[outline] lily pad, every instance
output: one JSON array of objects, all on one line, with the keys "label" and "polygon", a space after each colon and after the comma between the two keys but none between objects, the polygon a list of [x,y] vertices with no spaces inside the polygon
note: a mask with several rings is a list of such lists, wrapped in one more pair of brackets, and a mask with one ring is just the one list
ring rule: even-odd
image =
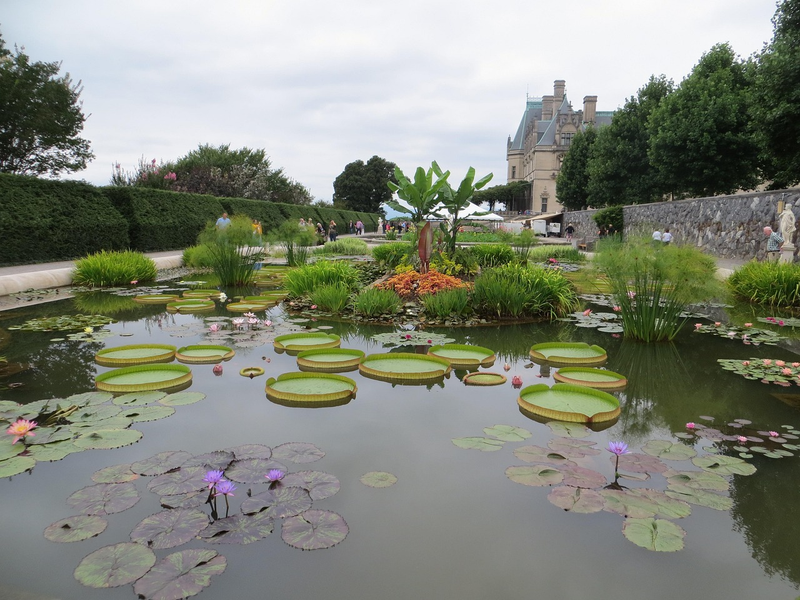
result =
[{"label": "lily pad", "polygon": [[206,474],[207,470],[201,466],[195,467],[183,467],[174,472],[166,473],[157,477],[148,483],[149,490],[161,496],[181,494],[207,488],[207,483],[203,480]]},{"label": "lily pad", "polygon": [[162,507],[171,509],[182,508],[196,508],[206,504],[209,494],[208,489],[202,489],[189,492],[182,494],[170,495],[161,497],[160,502]]},{"label": "lily pad", "polygon": [[96,405],[82,408],[73,412],[65,418],[72,423],[85,423],[101,421],[111,418],[119,414],[122,410],[119,406],[113,405]]},{"label": "lily pad", "polygon": [[152,550],[138,544],[127,542],[104,547],[90,554],[83,559],[75,570],[74,575],[79,582],[88,587],[97,588],[103,588],[116,587],[136,581],[149,571],[156,562],[156,557]]},{"label": "lily pad", "polygon": [[159,344],[137,344],[102,349],[95,355],[95,361],[102,366],[114,367],[115,366],[127,366],[160,362],[167,362],[172,360],[175,354],[175,346]]},{"label": "lily pad", "polygon": [[265,512],[251,514],[237,514],[215,521],[208,527],[202,531],[199,537],[209,543],[232,544],[246,545],[257,541],[272,533],[274,524],[273,518]]},{"label": "lily pad", "polygon": [[704,456],[691,459],[694,465],[706,471],[723,475],[751,475],[756,472],[756,467],[739,458],[720,455],[713,456]]},{"label": "lily pad", "polygon": [[91,477],[94,482],[99,483],[124,483],[132,481],[138,478],[139,474],[131,470],[131,464],[120,464],[106,467],[95,472]]},{"label": "lily pad", "polygon": [[453,367],[460,368],[464,368],[491,367],[496,360],[496,356],[493,350],[478,346],[459,344],[443,344],[430,347],[427,353],[446,359]]},{"label": "lily pad", "polygon": [[[667,465],[663,463],[657,458],[647,454],[632,453],[619,456],[619,470],[635,473],[662,473],[668,469]],[[610,456],[611,462],[616,462],[617,456]]]},{"label": "lily pad", "polygon": [[598,492],[594,490],[564,486],[554,487],[548,495],[548,500],[554,505],[567,511],[586,514],[599,512],[603,509],[605,502],[604,497]]},{"label": "lily pad", "polygon": [[599,389],[618,390],[625,388],[627,384],[627,379],[621,374],[602,369],[583,367],[563,367],[553,374],[554,379],[559,382],[585,386]]},{"label": "lily pad", "polygon": [[69,506],[87,515],[108,515],[122,512],[134,506],[140,499],[138,491],[131,482],[121,483],[98,484],[82,488],[71,495],[66,501]]},{"label": "lily pad", "polygon": [[30,456],[34,458],[37,462],[53,462],[61,460],[71,454],[84,450],[76,446],[70,440],[42,445],[31,445],[28,450]]},{"label": "lily pad", "polygon": [[271,518],[281,518],[295,516],[311,508],[312,500],[307,490],[297,486],[290,486],[280,485],[274,489],[267,490],[244,500],[241,507],[242,513],[249,514],[263,512]]},{"label": "lily pad", "polygon": [[332,547],[344,540],[348,533],[349,529],[343,518],[334,512],[321,510],[309,510],[299,515],[288,519],[283,523],[281,537],[288,545],[305,550],[312,550]]},{"label": "lily pad", "polygon": [[486,452],[500,450],[504,445],[503,441],[491,438],[479,437],[464,437],[460,438],[454,438],[450,441],[459,448],[480,450]]},{"label": "lily pad", "polygon": [[360,481],[366,486],[374,488],[385,488],[394,485],[398,480],[396,476],[387,472],[371,471],[361,476]]},{"label": "lily pad", "polygon": [[126,429],[102,429],[82,434],[73,442],[76,447],[87,449],[109,449],[123,447],[137,442],[143,435],[141,431]]},{"label": "lily pad", "polygon": [[450,363],[446,360],[435,356],[410,353],[400,352],[396,353],[371,354],[363,358],[359,367],[359,372],[366,377],[395,383],[418,384],[448,376],[451,371]]},{"label": "lily pad", "polygon": [[149,422],[158,420],[172,416],[175,412],[174,408],[166,406],[153,406],[132,407],[123,411],[121,415],[132,420],[134,422]]},{"label": "lily pad", "polygon": [[321,500],[334,495],[340,490],[340,481],[333,475],[319,471],[308,470],[288,474],[282,481],[283,486],[297,486],[301,487],[307,491],[313,500]]},{"label": "lily pad", "polygon": [[555,421],[551,421],[547,423],[547,425],[555,435],[561,436],[567,438],[574,438],[578,439],[588,437],[593,432],[584,425],[579,423],[575,423]]},{"label": "lily pad", "polygon": [[721,511],[726,511],[732,509],[733,503],[732,498],[712,492],[704,490],[692,488],[679,484],[670,484],[669,488],[665,492],[669,497],[681,500],[688,503],[706,507]]},{"label": "lily pad", "polygon": [[595,488],[600,487],[606,483],[606,479],[601,473],[584,467],[568,465],[564,465],[560,469],[563,475],[563,481],[565,485],[574,487],[585,488]]},{"label": "lily pad", "polygon": [[687,533],[680,527],[668,520],[648,518],[639,519],[635,518],[627,518],[623,525],[623,533],[628,540],[639,546],[652,551],[671,552],[682,550],[684,546],[683,539]]},{"label": "lily pad", "polygon": [[202,511],[195,509],[173,509],[160,512],[145,518],[131,531],[131,540],[153,549],[164,549],[176,547],[189,541],[209,525],[209,517]]},{"label": "lily pad", "polygon": [[572,438],[553,438],[548,443],[548,447],[552,450],[573,459],[581,458],[587,456],[594,456],[600,454],[600,450],[594,447],[596,443],[591,441]]},{"label": "lily pad", "polygon": [[100,374],[95,379],[96,385],[100,390],[115,392],[129,392],[163,390],[180,386],[190,382],[192,378],[191,370],[187,366],[178,364],[150,364],[119,368]]},{"label": "lily pad", "polygon": [[132,471],[141,475],[148,476],[155,476],[160,475],[181,467],[192,455],[184,451],[163,451],[147,459],[135,462],[130,466]]},{"label": "lily pad", "polygon": [[527,465],[525,466],[512,466],[507,468],[505,472],[506,476],[512,481],[529,486],[546,486],[555,485],[561,483],[563,479],[562,473],[558,470],[548,466],[540,465]]},{"label": "lily pad", "polygon": [[252,458],[270,459],[272,455],[272,451],[271,448],[265,445],[257,444],[246,444],[226,449],[230,452],[233,452],[236,460],[242,460]]},{"label": "lily pad", "polygon": [[340,375],[328,373],[311,373],[293,372],[279,375],[277,379],[269,378],[266,383],[266,396],[273,401],[303,405],[323,405],[350,400],[357,394],[357,387],[354,380]]},{"label": "lily pad", "polygon": [[615,420],[620,413],[619,401],[613,396],[605,392],[582,386],[561,383],[557,383],[550,387],[545,384],[537,384],[521,389],[518,403],[521,409],[541,417],[562,421],[585,423],[595,423]]},{"label": "lily pad", "polygon": [[234,454],[229,451],[219,450],[195,455],[189,459],[184,463],[183,467],[203,467],[208,470],[226,470],[234,459]]},{"label": "lily pad", "polygon": [[52,542],[67,543],[82,541],[96,536],[103,532],[107,527],[108,523],[105,519],[99,516],[76,515],[61,520],[48,526],[44,531],[44,537]]},{"label": "lily pad", "polygon": [[325,453],[312,443],[290,442],[275,447],[272,451],[272,458],[279,460],[287,460],[294,463],[301,464],[309,463],[317,461],[324,457]]},{"label": "lily pad", "polygon": [[652,456],[667,460],[689,460],[697,455],[696,451],[692,448],[683,444],[670,442],[665,440],[650,440],[641,448],[644,452]]},{"label": "lily pad", "polygon": [[65,399],[65,405],[89,406],[103,404],[104,404],[113,399],[113,395],[107,392],[102,392],[94,391],[71,395]]},{"label": "lily pad", "polygon": [[484,428],[484,432],[485,434],[507,442],[516,442],[523,441],[531,437],[532,434],[527,430],[522,428],[506,425],[495,425],[495,426]]},{"label": "lily pad", "polygon": [[11,477],[33,468],[36,463],[36,459],[29,456],[15,456],[0,462],[0,478]]},{"label": "lily pad", "polygon": [[679,518],[687,516],[692,512],[687,503],[671,498],[660,492],[652,494],[656,490],[630,489],[619,490],[609,489],[604,489],[600,491],[606,500],[604,509],[630,518],[646,518],[660,515],[667,518]]},{"label": "lily pad", "polygon": [[534,445],[528,445],[519,447],[514,450],[514,455],[518,458],[526,462],[535,463],[545,463],[557,465],[575,464],[564,455],[546,448]]},{"label": "lily pad", "polygon": [[166,396],[166,392],[156,391],[147,391],[143,392],[133,392],[121,395],[113,399],[113,403],[116,405],[125,407],[136,406],[142,406],[152,404],[159,401]]},{"label": "lily pad", "polygon": [[606,351],[601,347],[580,342],[549,342],[533,345],[530,350],[530,358],[538,364],[544,364],[561,367],[572,366],[600,366],[607,361]]},{"label": "lily pad", "polygon": [[272,469],[278,469],[285,472],[288,470],[284,464],[272,459],[266,459],[255,458],[234,461],[225,470],[225,476],[232,481],[245,484],[266,483],[265,475]]},{"label": "lily pad", "polygon": [[198,402],[206,397],[205,393],[197,392],[178,392],[167,395],[159,400],[159,404],[166,406],[178,406],[189,405]]},{"label": "lily pad", "polygon": [[225,557],[212,550],[204,549],[192,549],[180,551],[169,555],[157,564],[145,575],[134,584],[134,592],[141,598],[145,598],[149,600],[179,600],[193,596],[197,594],[210,585],[210,577],[221,574],[225,571],[227,564]]}]

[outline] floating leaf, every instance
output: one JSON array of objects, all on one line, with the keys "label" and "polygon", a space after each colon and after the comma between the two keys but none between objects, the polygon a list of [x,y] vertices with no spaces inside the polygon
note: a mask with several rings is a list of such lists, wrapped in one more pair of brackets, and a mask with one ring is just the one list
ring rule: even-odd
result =
[{"label": "floating leaf", "polygon": [[535,445],[528,445],[519,447],[514,450],[514,455],[518,458],[526,462],[535,463],[546,463],[560,465],[575,465],[575,463],[569,460],[563,455],[557,452]]},{"label": "floating leaf", "polygon": [[131,533],[131,540],[151,548],[158,549],[172,548],[183,544],[191,540],[201,531],[209,526],[209,517],[203,512],[196,509],[173,509],[163,511],[149,516],[142,520]]},{"label": "floating leaf", "polygon": [[341,516],[331,511],[317,510],[309,510],[299,515],[288,519],[283,523],[281,536],[284,541],[291,546],[305,550],[312,550],[332,547],[345,539],[349,530],[347,524]]},{"label": "floating leaf", "polygon": [[500,449],[504,446],[504,442],[493,438],[475,437],[464,437],[460,438],[452,438],[452,443],[458,447],[466,449],[473,449],[487,452],[488,451],[495,451]]},{"label": "floating leaf", "polygon": [[652,456],[667,460],[689,460],[697,455],[696,451],[692,448],[683,444],[670,442],[665,440],[650,440],[641,448],[644,452]]},{"label": "floating leaf", "polygon": [[206,397],[206,395],[200,392],[178,392],[169,395],[159,400],[159,404],[167,406],[178,406],[189,405],[198,402]]},{"label": "floating leaf", "polygon": [[720,455],[714,456],[705,456],[692,459],[693,464],[698,467],[707,471],[724,475],[751,475],[756,472],[756,467],[739,458]]},{"label": "floating leaf", "polygon": [[[622,470],[635,473],[662,473],[669,468],[658,459],[647,454],[631,453],[625,455],[619,456],[619,470]],[[616,461],[616,455],[611,457],[612,462]]]},{"label": "floating leaf", "polygon": [[[254,514],[237,514],[215,521],[200,533],[200,538],[212,543],[231,544],[240,544],[245,545],[258,541],[273,532],[273,519],[266,511]],[[303,493],[307,495],[303,489]]]},{"label": "floating leaf", "polygon": [[101,430],[114,429],[128,429],[133,423],[132,419],[122,416],[120,414],[111,418],[99,421],[94,421],[73,423],[70,428],[71,432],[75,435],[81,435]]},{"label": "floating leaf", "polygon": [[516,442],[523,441],[531,437],[532,434],[527,430],[522,428],[506,425],[495,425],[495,426],[484,428],[484,432],[485,434],[507,442]]},{"label": "floating leaf", "polygon": [[184,451],[163,451],[147,459],[135,462],[131,466],[131,470],[141,475],[148,476],[160,475],[181,467],[193,455]]},{"label": "floating leaf", "polygon": [[365,486],[376,488],[384,488],[392,486],[398,481],[396,476],[387,472],[372,471],[365,474],[359,479]]},{"label": "floating leaf", "polygon": [[73,438],[73,434],[69,428],[63,428],[37,427],[35,433],[35,437],[27,438],[27,443],[32,446],[41,445],[70,440]]},{"label": "floating leaf", "polygon": [[0,443],[0,461],[2,461],[15,456],[27,450],[25,444],[20,443],[11,445],[10,438],[4,438],[10,441],[7,443]]},{"label": "floating leaf", "polygon": [[126,446],[137,442],[143,435],[141,431],[126,429],[102,429],[83,434],[76,439],[73,443],[80,448],[89,449],[111,449]]},{"label": "floating leaf", "polygon": [[154,421],[169,417],[175,413],[175,409],[170,407],[152,405],[150,406],[143,406],[130,408],[123,410],[122,415],[130,419],[134,422],[147,422]]},{"label": "floating leaf", "polygon": [[50,541],[54,542],[65,543],[82,541],[96,536],[103,532],[107,527],[108,523],[105,519],[99,516],[95,516],[77,515],[63,519],[47,527],[44,531],[44,537]]},{"label": "floating leaf", "polygon": [[29,456],[15,456],[0,462],[0,478],[10,477],[16,475],[33,468],[36,463],[36,459]]},{"label": "floating leaf", "polygon": [[676,485],[684,485],[689,488],[707,490],[725,491],[729,489],[729,482],[723,477],[717,474],[704,471],[696,471],[680,472],[668,471],[663,474],[667,478],[667,482],[670,487]]},{"label": "floating leaf", "polygon": [[73,453],[82,451],[83,449],[76,446],[70,440],[43,445],[29,446],[29,454],[38,462],[52,462],[60,460]]},{"label": "floating leaf", "polygon": [[215,551],[206,549],[190,549],[171,554],[163,559],[134,584],[134,592],[140,597],[149,600],[179,600],[193,596],[197,594],[210,585],[210,577],[223,574],[227,565],[226,559]]},{"label": "floating leaf", "polygon": [[136,487],[131,483],[118,483],[107,484],[103,483],[82,488],[71,495],[66,501],[69,506],[85,514],[92,515],[105,515],[119,513],[132,507],[139,501],[140,497]]},{"label": "floating leaf", "polygon": [[652,551],[669,552],[680,551],[684,546],[683,538],[687,535],[682,528],[668,520],[647,518],[640,519],[634,518],[627,518],[623,525],[623,533],[628,540],[639,546]]},{"label": "floating leaf", "polygon": [[592,433],[591,430],[584,425],[579,423],[575,423],[556,421],[547,422],[547,425],[555,435],[556,435],[568,438],[583,438],[587,437]]},{"label": "floating leaf", "polygon": [[75,405],[78,406],[90,406],[104,404],[112,400],[113,398],[113,394],[107,392],[93,391],[94,392],[89,392],[72,395],[66,398],[64,401],[65,406]]},{"label": "floating leaf", "polygon": [[641,518],[654,517],[658,515],[668,518],[682,518],[691,514],[691,508],[684,502],[669,497],[665,494],[656,490],[638,489],[617,490],[609,489],[604,489],[599,492],[606,498],[605,510],[633,518]]},{"label": "floating leaf", "polygon": [[506,476],[514,482],[529,486],[546,486],[555,485],[561,483],[563,479],[562,473],[558,470],[548,466],[540,465],[527,465],[525,466],[512,466],[507,468],[505,472]]},{"label": "floating leaf", "polygon": [[209,493],[207,489],[202,489],[189,492],[182,494],[170,495],[161,497],[160,503],[165,508],[194,508],[199,507],[206,503]]},{"label": "floating leaf", "polygon": [[236,460],[241,460],[253,458],[269,459],[272,455],[272,451],[270,447],[259,444],[246,444],[227,449],[228,452],[233,452]]},{"label": "floating leaf", "polygon": [[548,443],[548,447],[554,451],[563,454],[568,457],[575,459],[587,456],[592,456],[600,454],[600,450],[594,447],[596,443],[591,441],[571,438],[553,438]]},{"label": "floating leaf", "polygon": [[691,488],[687,486],[679,484],[671,484],[665,493],[670,497],[678,499],[689,503],[722,511],[730,510],[733,506],[733,502],[731,498],[716,493],[698,489]]},{"label": "floating leaf", "polygon": [[91,477],[94,482],[99,483],[123,483],[132,481],[138,478],[140,475],[132,471],[130,464],[120,464],[106,467],[95,472]]},{"label": "floating leaf", "polygon": [[266,483],[265,475],[272,469],[278,469],[285,472],[288,470],[285,465],[275,460],[269,459],[252,458],[252,459],[237,460],[232,462],[225,470],[225,476],[232,481],[239,483],[249,484],[258,483]]},{"label": "floating leaf", "polygon": [[145,391],[141,392],[134,392],[121,395],[113,399],[113,404],[124,407],[127,406],[143,406],[157,402],[166,396],[166,393],[161,391]]},{"label": "floating leaf", "polygon": [[207,488],[208,483],[203,480],[207,471],[204,467],[183,467],[177,471],[164,474],[157,477],[148,484],[148,489],[158,495],[163,496],[182,494]]},{"label": "floating leaf", "polygon": [[[210,470],[226,470],[234,459],[234,453],[226,451],[215,451],[207,453],[199,454],[189,459],[184,463],[183,467],[193,467],[200,466]],[[251,482],[242,482],[246,484]]]},{"label": "floating leaf", "polygon": [[567,511],[586,514],[598,512],[603,509],[605,502],[605,498],[598,492],[594,490],[565,486],[554,487],[548,496],[548,500],[554,505]]},{"label": "floating leaf", "polygon": [[325,456],[325,453],[312,443],[290,442],[275,447],[272,451],[272,458],[279,460],[287,460],[299,464],[311,463],[319,460]]},{"label": "floating leaf", "polygon": [[311,508],[312,500],[307,490],[301,487],[280,485],[274,489],[266,490],[243,501],[241,508],[243,513],[250,514],[263,511],[271,518],[281,518],[297,515]]},{"label": "floating leaf", "polygon": [[321,500],[334,495],[340,490],[340,481],[334,476],[325,472],[309,470],[289,474],[280,482],[285,486],[297,486],[301,487],[307,491],[313,500]]},{"label": "floating leaf", "polygon": [[564,484],[572,487],[589,488],[595,488],[600,487],[606,484],[606,478],[600,473],[590,469],[578,466],[566,465],[560,469],[564,477]]},{"label": "floating leaf", "polygon": [[88,587],[97,588],[103,588],[116,587],[136,581],[149,571],[156,561],[156,557],[152,550],[136,543],[128,542],[104,547],[90,554],[83,559],[75,570],[74,575],[79,582]]}]

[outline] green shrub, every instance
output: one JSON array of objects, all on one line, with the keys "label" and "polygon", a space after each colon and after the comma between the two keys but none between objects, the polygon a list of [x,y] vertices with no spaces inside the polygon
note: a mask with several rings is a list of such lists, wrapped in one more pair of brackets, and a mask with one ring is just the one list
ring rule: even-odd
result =
[{"label": "green shrub", "polygon": [[78,285],[101,286],[109,286],[126,285],[135,282],[149,282],[154,280],[157,274],[155,263],[149,258],[138,252],[130,251],[102,251],[78,260],[73,275],[73,282]]},{"label": "green shrub", "polygon": [[600,230],[608,230],[609,224],[613,229],[613,234],[621,236],[624,230],[623,206],[619,205],[615,205],[600,210],[595,213],[592,218]]},{"label": "green shrub", "polygon": [[536,267],[528,267],[515,263],[510,264],[486,270],[476,279],[473,294],[474,302],[481,310],[499,317],[524,317],[545,316],[551,319],[562,316],[577,307],[577,297],[571,283],[558,271]]},{"label": "green shrub", "polygon": [[262,262],[265,255],[263,249],[260,245],[249,245],[255,243],[251,225],[251,219],[243,214],[232,217],[230,226],[218,231],[210,221],[198,240],[207,248],[211,268],[222,286],[250,286],[255,278],[255,266]]},{"label": "green shrub", "polygon": [[444,290],[434,294],[427,294],[420,296],[420,300],[423,305],[426,314],[430,317],[439,320],[443,320],[449,317],[456,316],[460,316],[466,313],[471,306],[469,294],[465,288],[455,289]]},{"label": "green shrub", "polygon": [[354,238],[342,238],[332,242],[328,242],[314,250],[314,254],[331,255],[338,255],[357,256],[369,254],[369,249],[366,242],[360,239]]},{"label": "green shrub", "polygon": [[496,267],[510,263],[516,259],[516,255],[510,246],[503,244],[495,243],[497,244],[482,244],[471,247],[470,250],[479,265],[483,268],[489,268]]},{"label": "green shrub", "polygon": [[183,254],[183,261],[184,265],[194,268],[208,268],[212,267],[212,258],[209,250],[207,246],[203,244],[198,244],[184,249]]},{"label": "green shrub", "polygon": [[780,263],[758,262],[752,261],[739,268],[729,277],[727,282],[730,290],[735,296],[756,304],[760,304],[777,307],[784,307],[797,308],[800,304],[800,263]]},{"label": "green shrub", "polygon": [[293,220],[290,221],[286,220],[277,229],[269,233],[268,240],[281,246],[284,252],[281,254],[286,257],[287,263],[291,267],[306,265],[309,254],[309,247],[316,243],[316,235],[312,229],[306,226],[302,227]]},{"label": "green shrub", "polygon": [[562,262],[583,262],[587,259],[584,254],[578,250],[570,246],[560,245],[541,245],[531,249],[528,256],[530,261],[535,262],[544,262],[552,258]]},{"label": "green shrub", "polygon": [[358,285],[358,273],[354,267],[344,262],[338,261],[320,260],[314,263],[290,270],[286,275],[284,281],[284,287],[293,296],[302,296],[311,294],[315,289],[325,285],[342,284],[350,291],[354,290]]},{"label": "green shrub", "polygon": [[397,233],[394,229],[390,229],[386,231],[385,236],[387,240],[394,241],[397,239]]},{"label": "green shrub", "polygon": [[402,306],[402,300],[397,293],[392,290],[386,290],[374,288],[369,288],[362,291],[356,298],[354,304],[354,309],[356,313],[368,317],[376,317],[382,315],[394,315]]},{"label": "green shrub", "polygon": [[402,263],[405,257],[413,253],[413,248],[412,244],[403,242],[382,244],[373,248],[372,253],[373,258],[382,265],[392,270]]},{"label": "green shrub", "polygon": [[332,284],[319,286],[310,293],[310,300],[321,309],[336,314],[341,313],[347,304],[350,293],[348,286],[341,282]]}]

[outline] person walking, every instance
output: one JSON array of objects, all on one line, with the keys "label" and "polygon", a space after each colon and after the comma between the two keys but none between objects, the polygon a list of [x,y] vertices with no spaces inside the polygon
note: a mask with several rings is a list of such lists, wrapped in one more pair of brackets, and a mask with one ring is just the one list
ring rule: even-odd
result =
[{"label": "person walking", "polygon": [[359,219],[357,221],[355,225],[356,229],[356,234],[360,236],[363,232],[364,227],[363,222]]},{"label": "person walking", "polygon": [[773,231],[771,227],[768,226],[763,228],[764,235],[767,236],[767,250],[766,248],[767,255],[766,257],[768,262],[777,262],[780,257],[781,248],[784,243],[784,238],[778,233]]},{"label": "person walking", "polygon": [[671,233],[669,228],[666,228],[661,237],[661,241],[666,245],[667,245],[672,241],[673,237]]},{"label": "person walking", "polygon": [[230,226],[231,222],[228,216],[227,212],[223,212],[221,217],[217,219],[215,226],[216,230],[222,230]]},{"label": "person walking", "polygon": [[565,230],[567,240],[572,240],[575,229],[572,223],[569,223]]},{"label": "person walking", "polygon": [[349,223],[349,225],[348,230],[351,235],[355,233],[356,233],[356,228],[354,222],[351,220]]},{"label": "person walking", "polygon": [[335,221],[331,220],[329,224],[328,233],[329,241],[333,242],[336,241],[337,235],[337,225]]},{"label": "person walking", "polygon": [[660,230],[657,229],[653,232],[652,237],[652,241],[656,244],[661,243],[662,241],[662,234]]}]

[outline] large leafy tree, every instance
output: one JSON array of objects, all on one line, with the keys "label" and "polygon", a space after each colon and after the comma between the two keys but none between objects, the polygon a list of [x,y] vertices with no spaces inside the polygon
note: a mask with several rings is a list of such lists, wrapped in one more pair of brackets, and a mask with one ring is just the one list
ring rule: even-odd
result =
[{"label": "large leafy tree", "polygon": [[[445,217],[449,225],[444,227],[447,237],[448,248],[452,254],[456,252],[456,239],[458,230],[465,220],[465,216],[476,192],[485,186],[493,177],[492,172],[475,182],[475,169],[470,166],[464,178],[456,190],[446,180],[440,189],[437,198],[443,209],[438,213]],[[443,177],[444,173],[435,161],[431,164],[435,174],[439,177]]]},{"label": "large leafy tree", "polygon": [[577,133],[573,139],[569,150],[565,156],[556,183],[558,202],[570,210],[580,210],[588,205],[589,173],[588,168],[597,136],[597,130],[593,127],[588,127],[585,131]]},{"label": "large leafy tree", "polygon": [[752,189],[758,182],[758,148],[753,135],[749,118],[750,80],[748,65],[737,58],[729,44],[718,44],[701,57],[698,63],[675,91],[667,96],[651,114],[649,123],[650,137],[649,157],[667,191],[678,197],[697,197],[731,193],[739,189]]},{"label": "large leafy tree", "polygon": [[771,181],[770,188],[775,189],[792,186],[800,182],[800,0],[784,0],[779,6],[774,18],[774,33],[772,42],[759,57],[755,80],[753,109],[756,125],[756,135],[762,147],[765,177]]},{"label": "large leafy tree", "polygon": [[334,190],[333,200],[335,205],[351,210],[377,213],[380,209],[380,204],[390,199],[392,194],[386,183],[391,181],[397,183],[394,173],[395,164],[376,155],[365,163],[361,160],[357,160],[346,165],[343,171],[335,180],[333,184]]},{"label": "large leafy tree", "polygon": [[479,205],[486,204],[489,211],[494,211],[497,204],[503,204],[507,210],[512,210],[517,204],[521,205],[529,199],[531,186],[530,182],[524,180],[511,182],[486,188],[475,192],[472,202]]},{"label": "large leafy tree", "polygon": [[0,172],[28,175],[51,175],[82,170],[94,156],[90,150],[90,142],[80,137],[86,118],[82,111],[80,96],[82,89],[81,82],[73,83],[69,75],[59,76],[61,64],[57,62],[32,62],[23,49],[7,50],[4,41],[0,36]]},{"label": "large leafy tree", "polygon": [[658,179],[658,171],[652,167],[648,155],[650,136],[648,125],[649,116],[674,89],[672,81],[662,75],[658,77],[652,76],[646,85],[638,90],[636,97],[629,98],[623,107],[614,113],[612,123],[599,129],[588,168],[589,175],[588,190],[589,204],[596,207],[623,204],[627,205],[652,202],[661,198],[663,186]]}]

